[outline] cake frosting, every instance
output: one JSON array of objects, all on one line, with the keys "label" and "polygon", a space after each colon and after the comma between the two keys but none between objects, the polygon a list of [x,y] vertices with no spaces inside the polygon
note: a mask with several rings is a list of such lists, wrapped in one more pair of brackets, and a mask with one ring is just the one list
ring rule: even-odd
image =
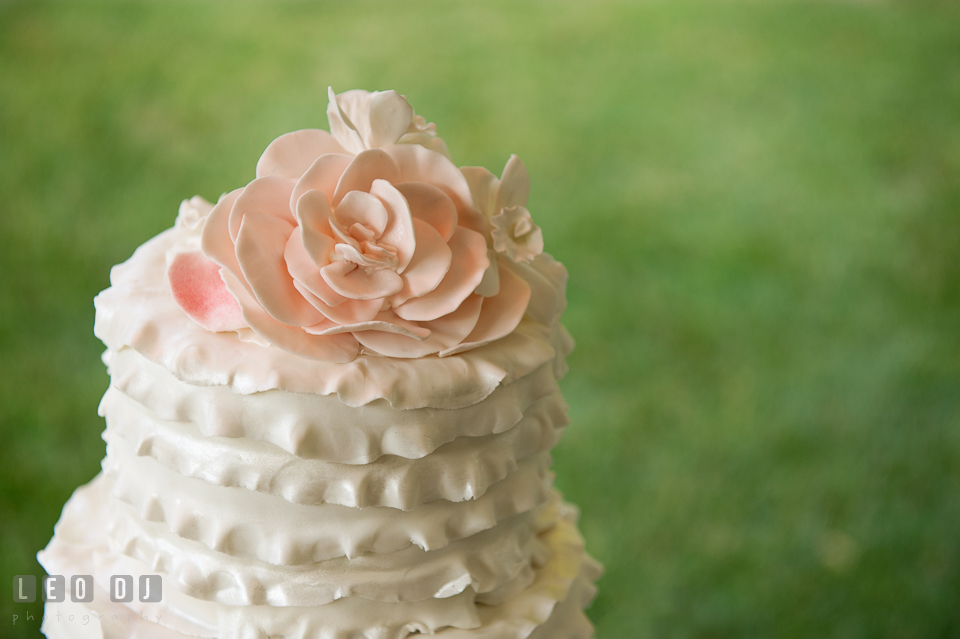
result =
[{"label": "cake frosting", "polygon": [[[94,576],[93,602],[46,602],[42,631],[50,637],[289,639],[399,639],[421,633],[445,639],[586,639],[594,634],[582,610],[594,597],[600,566],[587,555],[576,525],[577,512],[553,487],[550,453],[568,422],[558,383],[573,342],[559,320],[565,306],[566,270],[543,250],[543,236],[526,207],[530,182],[521,160],[512,155],[499,178],[481,167],[456,167],[442,138],[396,91],[329,93],[329,130],[307,129],[282,135],[270,144],[256,164],[256,179],[210,203],[198,196],[183,202],[175,226],[145,243],[111,272],[111,287],[96,297],[96,329],[112,381],[100,405],[107,451],[99,476],[73,494],[40,561],[49,574]],[[161,602],[113,602],[109,594],[111,575],[155,575],[164,579]]]}]

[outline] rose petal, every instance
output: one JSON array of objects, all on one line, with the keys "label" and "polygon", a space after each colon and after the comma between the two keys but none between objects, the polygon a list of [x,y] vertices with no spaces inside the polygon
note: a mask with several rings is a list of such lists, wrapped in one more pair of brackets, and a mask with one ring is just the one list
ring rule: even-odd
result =
[{"label": "rose petal", "polygon": [[220,265],[207,258],[200,250],[176,254],[167,269],[167,275],[173,297],[182,310],[192,319],[206,329],[214,332],[235,330],[246,327],[239,305],[236,300],[227,290],[220,276]]},{"label": "rose petal", "polygon": [[344,149],[329,132],[319,129],[304,129],[283,134],[271,142],[260,157],[256,167],[256,178],[274,175],[295,179],[299,178],[310,165],[321,155],[329,153],[343,153]]},{"label": "rose petal", "polygon": [[368,130],[365,141],[367,148],[382,147],[396,142],[408,129],[413,118],[413,110],[407,101],[394,90],[371,93],[369,101]]},{"label": "rose petal", "polygon": [[378,331],[357,331],[352,334],[364,347],[382,355],[392,357],[419,358],[435,353],[442,349],[459,343],[471,330],[476,323],[481,310],[479,297],[473,296],[452,313],[441,320],[424,324],[424,328],[430,326],[431,334],[429,338],[419,341],[406,336]]},{"label": "rose petal", "polygon": [[[337,306],[348,299],[332,290],[323,278],[317,265],[311,258],[303,244],[303,226],[294,229],[285,245],[283,257],[288,271],[298,291],[302,294],[304,287],[323,302],[323,307],[319,306],[306,296],[307,301],[324,313],[324,307]],[[329,243],[329,247],[333,247],[333,240],[327,236],[320,234]]]},{"label": "rose petal", "polygon": [[404,287],[391,300],[391,304],[401,304],[411,298],[425,295],[436,288],[450,269],[453,255],[451,249],[434,227],[420,219],[414,218],[413,222],[416,238],[416,250],[413,257],[403,273]]},{"label": "rose petal", "polygon": [[333,214],[334,219],[348,230],[354,224],[359,224],[373,231],[375,239],[379,238],[388,224],[388,212],[379,198],[366,192],[360,191],[350,191],[343,197]]},{"label": "rose petal", "polygon": [[559,317],[565,307],[565,292],[568,275],[564,266],[547,254],[541,254],[529,263],[514,264],[512,267],[518,276],[523,278],[531,288],[531,297],[526,312],[529,317],[534,320],[548,326]]},{"label": "rose petal", "polygon": [[400,181],[400,171],[393,159],[384,151],[380,149],[371,149],[359,153],[345,170],[339,180],[330,204],[336,207],[344,196],[350,191],[356,190],[369,192],[371,185],[375,179],[384,179],[392,183]]},{"label": "rose petal", "polygon": [[235,243],[244,214],[253,212],[272,215],[278,218],[292,223],[296,222],[289,205],[290,195],[295,182],[286,178],[275,176],[270,176],[256,179],[249,183],[238,197],[229,215],[228,220],[230,237]]},{"label": "rose petal", "polygon": [[228,222],[230,213],[238,197],[244,189],[240,188],[225,195],[220,199],[206,219],[201,234],[201,248],[205,255],[220,266],[226,269],[242,280],[242,275],[236,258],[234,243],[229,233]]},{"label": "rose petal", "polygon": [[288,325],[278,321],[268,315],[237,279],[227,271],[220,271],[228,291],[238,300],[244,319],[251,329],[271,344],[281,349],[304,357],[338,363],[346,363],[354,360],[359,350],[358,342],[350,335],[315,336],[307,334],[302,328]]},{"label": "rose petal", "polygon": [[297,181],[290,198],[290,208],[295,211],[300,197],[309,190],[317,190],[325,193],[328,203],[332,198],[338,182],[347,167],[353,159],[351,155],[339,153],[331,153],[323,155],[316,159]]},{"label": "rose petal", "polygon": [[352,90],[336,95],[332,87],[328,87],[328,103],[327,114],[331,133],[345,149],[354,154],[360,154],[366,147],[357,126],[353,123],[353,118],[362,119],[369,110],[370,92],[362,90]]},{"label": "rose petal", "polygon": [[444,242],[449,241],[457,225],[457,210],[452,200],[439,188],[424,182],[403,182],[393,186],[403,195],[409,206],[412,216],[428,223],[438,231]]},{"label": "rose petal", "polygon": [[426,182],[442,189],[451,196],[459,211],[463,207],[473,209],[473,204],[469,187],[462,173],[452,162],[441,154],[418,145],[391,145],[383,149],[395,160],[402,178],[390,182]]},{"label": "rose petal", "polygon": [[453,254],[450,268],[443,280],[434,290],[422,296],[405,301],[394,309],[398,316],[413,321],[429,321],[453,312],[478,286],[489,264],[485,239],[479,233],[459,226],[448,244]]},{"label": "rose petal", "polygon": [[314,325],[323,318],[318,311],[312,307],[294,287],[284,259],[284,252],[287,241],[295,227],[293,223],[273,215],[262,213],[248,213],[243,217],[236,243],[236,254],[243,275],[251,290],[266,312],[280,322],[296,326]]},{"label": "rose petal", "polygon": [[297,202],[297,217],[302,235],[303,246],[312,260],[318,267],[322,267],[329,263],[328,255],[335,242],[329,233],[329,218],[332,213],[325,194],[319,191],[311,190],[303,194]]},{"label": "rose petal", "polygon": [[452,355],[479,347],[507,335],[513,331],[522,319],[528,304],[531,292],[529,286],[507,266],[505,262],[501,262],[500,275],[500,291],[497,296],[483,299],[480,316],[472,332],[458,345],[440,352],[441,357]]},{"label": "rose petal", "polygon": [[496,251],[488,248],[488,259],[490,264],[486,270],[480,283],[474,291],[475,293],[484,297],[491,297],[495,295],[499,292],[499,268]]},{"label": "rose petal", "polygon": [[424,322],[423,326],[431,331],[432,337],[444,348],[454,347],[461,343],[474,329],[478,322],[485,299],[477,295],[471,295],[464,301],[456,311],[432,321]]},{"label": "rose petal", "polygon": [[529,197],[530,185],[529,175],[524,165],[516,154],[510,156],[503,171],[493,213],[495,214],[505,207],[516,206],[525,206]]},{"label": "rose petal", "polygon": [[486,217],[490,217],[499,211],[494,209],[497,195],[500,185],[500,180],[484,167],[468,167],[459,168],[468,184],[475,208]]},{"label": "rose petal", "polygon": [[403,358],[419,358],[439,352],[441,346],[436,342],[428,339],[422,341],[403,335],[381,331],[368,330],[350,333],[365,349],[386,357]]},{"label": "rose petal", "polygon": [[[358,300],[348,299],[335,306],[328,305],[320,298],[305,288],[301,282],[294,280],[294,285],[303,296],[331,322],[338,325],[349,325],[373,320],[380,311],[382,306],[382,300],[377,299],[371,300]],[[312,330],[317,330],[317,325],[308,328]]]},{"label": "rose petal", "polygon": [[327,327],[321,326],[304,329],[313,334],[328,335],[350,332],[371,330],[401,335],[421,342],[431,336],[431,331],[421,327],[414,323],[405,321],[395,316],[392,312],[386,311],[378,314],[375,320],[355,323],[346,325]]},{"label": "rose petal", "polygon": [[338,261],[327,265],[320,270],[324,279],[334,291],[348,298],[362,300],[381,299],[399,291],[403,285],[402,279],[393,271],[385,268],[377,269],[370,269],[359,267],[355,264],[343,261]]},{"label": "rose petal", "polygon": [[398,262],[397,273],[402,274],[409,263],[416,249],[416,238],[409,206],[400,192],[385,180],[377,179],[371,184],[370,193],[380,199],[387,211],[389,222],[379,239],[379,243],[392,247],[396,250]]},{"label": "rose petal", "polygon": [[450,155],[449,151],[443,139],[425,132],[417,131],[404,134],[396,142],[396,144],[416,144],[441,154],[449,159]]}]

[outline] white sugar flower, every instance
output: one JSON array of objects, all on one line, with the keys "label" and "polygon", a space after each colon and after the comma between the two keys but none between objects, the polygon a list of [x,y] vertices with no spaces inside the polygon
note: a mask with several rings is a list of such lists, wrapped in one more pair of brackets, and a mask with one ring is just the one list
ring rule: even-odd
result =
[{"label": "white sugar flower", "polygon": [[501,209],[500,213],[491,217],[493,246],[496,251],[504,253],[515,262],[529,262],[542,253],[544,245],[541,229],[533,223],[530,213],[524,206],[511,206]]}]

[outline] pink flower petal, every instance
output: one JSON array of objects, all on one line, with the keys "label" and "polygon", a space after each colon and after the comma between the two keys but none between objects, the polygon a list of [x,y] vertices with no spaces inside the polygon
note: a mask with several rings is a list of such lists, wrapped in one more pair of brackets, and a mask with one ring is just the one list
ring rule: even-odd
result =
[{"label": "pink flower petal", "polygon": [[393,271],[385,268],[377,269],[368,269],[346,261],[338,261],[327,265],[320,270],[324,279],[334,291],[348,298],[362,300],[381,299],[399,291],[403,285],[402,279]]},{"label": "pink flower petal", "polygon": [[335,242],[329,233],[329,218],[332,214],[325,194],[316,190],[310,190],[303,194],[297,202],[297,217],[301,231],[303,245],[308,254],[317,267],[322,267],[329,263],[328,255]]},{"label": "pink flower petal", "polygon": [[422,325],[430,328],[431,334],[429,338],[419,341],[406,336],[380,331],[357,331],[352,333],[362,346],[382,355],[390,357],[420,358],[435,353],[446,347],[457,344],[467,334],[476,323],[480,312],[480,297],[472,296],[450,315],[440,320]]},{"label": "pink flower petal", "polygon": [[380,199],[388,214],[389,222],[379,239],[379,243],[393,247],[397,252],[398,265],[396,272],[402,274],[412,258],[416,248],[416,237],[414,231],[413,222],[408,204],[398,190],[385,180],[377,179],[371,184],[370,193]]},{"label": "pink flower petal", "polygon": [[352,160],[353,156],[340,153],[331,153],[320,156],[301,176],[294,187],[290,201],[290,209],[296,211],[297,202],[302,195],[309,190],[317,190],[325,193],[328,203],[332,198],[338,182],[343,173]]},{"label": "pink flower petal", "polygon": [[386,311],[378,314],[375,320],[355,323],[346,325],[326,327],[322,325],[315,327],[307,327],[307,331],[313,334],[328,335],[359,331],[377,331],[400,335],[419,341],[423,341],[431,336],[431,331],[421,327],[414,323],[405,321],[395,316],[392,312]]},{"label": "pink flower petal", "polygon": [[510,156],[503,171],[493,213],[498,213],[503,207],[518,206],[525,206],[529,197],[530,185],[529,175],[524,165],[516,154]]},{"label": "pink flower petal", "polygon": [[500,292],[496,297],[483,298],[483,305],[476,326],[461,344],[440,352],[440,357],[452,355],[479,347],[505,336],[512,332],[522,319],[530,299],[531,291],[527,283],[513,272],[506,264],[502,262],[500,272]]},{"label": "pink flower petal", "polygon": [[469,187],[462,173],[450,160],[441,154],[418,145],[389,145],[384,150],[395,160],[402,178],[390,182],[425,182],[441,188],[451,196],[459,212],[462,206],[469,209],[474,208]]},{"label": "pink flower petal", "polygon": [[352,332],[353,337],[366,349],[373,352],[387,357],[402,358],[420,358],[438,352],[441,347],[435,341],[427,340],[420,341],[407,336],[383,331],[368,330]]},{"label": "pink flower petal", "polygon": [[408,203],[412,216],[428,223],[438,231],[444,242],[449,241],[457,225],[457,210],[452,200],[439,188],[424,182],[402,182],[394,186],[401,193]]},{"label": "pink flower petal", "polygon": [[470,295],[460,306],[456,311],[432,321],[424,322],[423,326],[432,332],[432,339],[436,340],[444,348],[449,348],[457,346],[475,329],[480,317],[484,300],[480,295]]},{"label": "pink flower petal", "polygon": [[499,291],[499,267],[496,250],[488,249],[488,259],[490,264],[486,270],[480,283],[474,291],[475,293],[484,297],[491,297],[496,295]]},{"label": "pink flower petal", "polygon": [[[348,299],[333,291],[325,281],[320,273],[320,269],[308,253],[304,246],[302,235],[304,228],[298,227],[293,230],[285,245],[283,256],[287,270],[294,280],[294,284],[299,292],[303,293],[304,288],[323,301],[323,307],[319,306],[306,296],[307,301],[324,313],[324,307],[337,306]],[[325,238],[331,249],[334,243],[332,239],[325,235],[320,234],[320,238]]]},{"label": "pink flower petal", "polygon": [[236,330],[247,326],[241,315],[241,309],[235,298],[227,290],[220,276],[220,266],[206,257],[200,250],[176,254],[168,267],[167,275],[173,297],[182,310],[196,322],[206,329],[214,332]]},{"label": "pink flower petal", "polygon": [[484,167],[474,167],[469,166],[460,168],[469,186],[475,208],[487,218],[499,212],[494,210],[497,194],[500,184],[500,180]]},{"label": "pink flower petal", "polygon": [[201,249],[207,257],[242,280],[242,275],[236,258],[234,244],[228,229],[228,221],[230,213],[238,197],[244,189],[240,188],[231,192],[220,199],[206,219],[201,234]]},{"label": "pink flower petal", "polygon": [[419,297],[428,293],[436,288],[450,269],[453,255],[450,248],[435,228],[422,220],[414,217],[413,222],[416,238],[416,252],[402,275],[404,282],[404,288],[392,298],[391,303],[398,305],[413,297]]},{"label": "pink flower petal", "polygon": [[295,228],[293,223],[279,217],[264,213],[248,213],[243,218],[236,244],[236,254],[244,278],[265,311],[278,321],[295,326],[314,325],[322,319],[322,315],[307,302],[294,286],[284,259],[284,251],[288,239]]},{"label": "pink flower petal", "polygon": [[474,291],[481,281],[485,271],[489,265],[487,254],[486,240],[479,233],[462,227],[458,227],[449,243],[453,256],[450,268],[443,280],[434,290],[422,296],[405,301],[394,309],[398,316],[413,321],[428,321],[451,313]]},{"label": "pink flower petal", "polygon": [[258,178],[274,175],[295,179],[299,178],[310,165],[321,155],[331,153],[345,153],[343,148],[328,131],[317,129],[304,129],[284,134],[272,141],[261,156],[256,167],[256,174]]},{"label": "pink flower petal", "polygon": [[[328,305],[320,298],[308,290],[298,281],[294,279],[294,285],[308,301],[324,315],[331,324],[327,328],[337,325],[349,325],[373,320],[380,311],[383,301],[378,299],[370,300],[359,300],[347,299],[343,302],[334,306]],[[319,330],[315,324],[308,332]]]},{"label": "pink flower petal", "polygon": [[248,213],[268,214],[291,223],[296,222],[289,205],[290,195],[295,182],[286,178],[274,176],[270,176],[256,179],[249,183],[238,197],[229,215],[228,224],[231,239],[236,242],[242,219]]},{"label": "pink flower petal", "polygon": [[346,364],[356,358],[359,348],[356,339],[349,335],[314,336],[307,333],[300,327],[291,326],[276,320],[266,313],[234,275],[222,270],[223,279],[227,288],[239,303],[243,317],[252,330],[271,344],[286,351],[308,358]]},{"label": "pink flower petal", "polygon": [[371,185],[375,179],[384,179],[392,183],[400,181],[400,171],[393,159],[381,149],[370,149],[359,153],[344,171],[336,187],[331,203],[335,207],[348,192],[354,190],[369,192]]},{"label": "pink flower petal", "polygon": [[361,191],[350,191],[343,198],[335,210],[333,216],[342,226],[348,229],[354,224],[359,224],[375,232],[374,239],[379,238],[388,224],[388,213],[380,199],[369,193]]}]

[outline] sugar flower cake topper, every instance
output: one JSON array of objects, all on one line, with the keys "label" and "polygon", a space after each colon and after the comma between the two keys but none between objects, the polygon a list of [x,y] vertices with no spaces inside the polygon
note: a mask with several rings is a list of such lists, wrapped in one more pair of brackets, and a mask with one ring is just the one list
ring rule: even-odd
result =
[{"label": "sugar flower cake topper", "polygon": [[526,208],[530,180],[520,159],[512,155],[499,179],[482,167],[456,167],[437,132],[396,91],[372,92],[354,90],[337,95],[330,89],[327,113],[330,130],[304,129],[279,136],[261,154],[254,181],[221,197],[214,207],[198,197],[183,203],[177,225],[193,239],[168,257],[168,280],[175,301],[188,316],[209,331],[232,331],[305,357],[336,362],[352,361],[360,352],[402,358],[451,355],[484,345],[512,333],[528,310],[532,291],[523,274],[524,263],[536,259],[543,249],[542,235]]}]

